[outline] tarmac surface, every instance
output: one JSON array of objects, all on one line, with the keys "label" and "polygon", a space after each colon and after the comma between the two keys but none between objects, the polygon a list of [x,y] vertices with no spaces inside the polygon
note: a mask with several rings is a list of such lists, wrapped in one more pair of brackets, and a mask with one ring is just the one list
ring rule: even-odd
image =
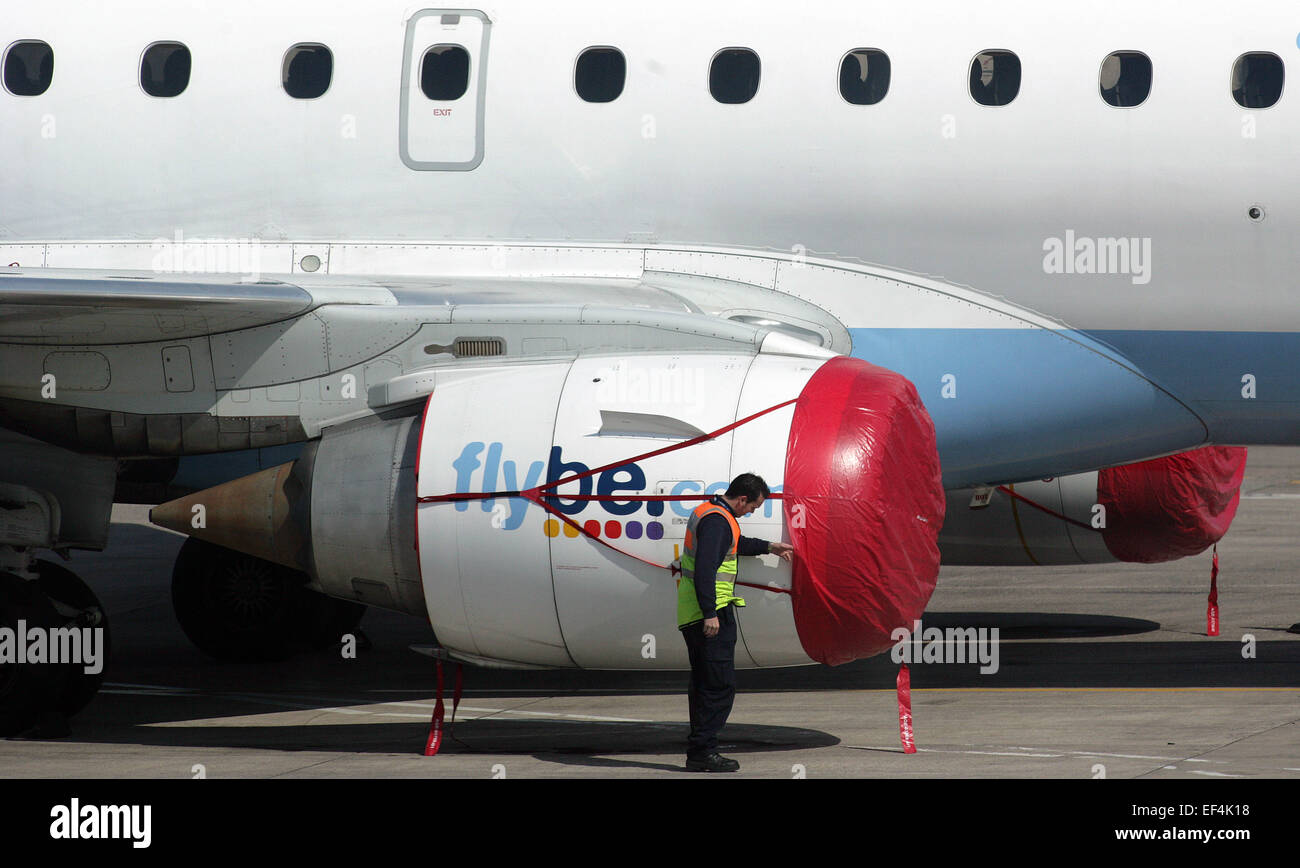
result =
[{"label": "tarmac surface", "polygon": [[[924,625],[999,627],[999,671],[980,675],[978,663],[911,666],[916,755],[901,752],[894,681],[898,666],[887,655],[835,668],[821,666],[739,673],[739,692],[720,750],[741,761],[740,777],[1031,778],[1300,778],[1300,609],[1300,448],[1252,448],[1237,519],[1219,547],[1221,635],[1205,636],[1211,553],[1166,564],[1043,568],[944,568]],[[349,660],[332,648],[273,664],[232,665],[207,658],[191,645],[175,622],[168,593],[172,563],[183,538],[148,525],[145,507],[118,506],[106,553],[79,553],[68,566],[89,581],[109,611],[114,650],[102,693],[73,720],[66,739],[0,739],[0,778],[142,778],[647,777],[734,778],[738,775],[684,775],[686,673],[464,670],[464,698],[439,757],[422,757],[433,701],[435,664],[409,647],[433,642],[428,626],[413,618],[371,609],[361,626],[371,645]]]}]

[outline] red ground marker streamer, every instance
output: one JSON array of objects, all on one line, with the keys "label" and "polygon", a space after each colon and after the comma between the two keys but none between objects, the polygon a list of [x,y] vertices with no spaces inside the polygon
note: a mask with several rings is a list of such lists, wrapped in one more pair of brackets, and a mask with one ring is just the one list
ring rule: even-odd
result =
[{"label": "red ground marker streamer", "polygon": [[[437,689],[435,706],[431,722],[430,729],[424,752],[425,756],[436,756],[441,744],[443,731],[442,727],[445,711],[443,701],[443,693],[444,685],[442,661],[437,660]],[[463,664],[457,662],[453,696],[453,706],[451,726],[448,727],[448,734],[454,725],[456,714],[463,690]]]},{"label": "red ground marker streamer", "polygon": [[1216,544],[1214,548],[1211,576],[1211,585],[1207,603],[1207,636],[1219,636],[1219,615],[1217,581],[1219,570],[1219,561]]},{"label": "red ground marker streamer", "polygon": [[903,662],[900,666],[896,681],[899,714],[900,738],[905,754],[912,754],[916,752],[913,729],[910,694],[910,671],[907,664]]},{"label": "red ground marker streamer", "polygon": [[793,612],[800,641],[807,655],[822,663],[836,665],[883,652],[892,646],[891,632],[920,618],[933,592],[939,568],[937,538],[944,518],[945,502],[933,424],[913,385],[901,375],[854,358],[836,357],[816,371],[797,399],[787,447],[783,508],[796,555],[793,566]]},{"label": "red ground marker streamer", "polygon": [[444,688],[444,681],[442,661],[438,660],[436,664],[437,684],[436,701],[424,752],[424,756],[435,756],[438,752],[442,738],[442,727],[444,716],[443,692]]}]

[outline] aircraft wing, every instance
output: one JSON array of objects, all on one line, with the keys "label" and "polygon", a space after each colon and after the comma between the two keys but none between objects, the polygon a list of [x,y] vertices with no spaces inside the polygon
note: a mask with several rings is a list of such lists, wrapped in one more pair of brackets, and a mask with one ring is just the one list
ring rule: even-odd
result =
[{"label": "aircraft wing", "polygon": [[0,268],[0,344],[107,345],[179,340],[244,331],[300,318],[324,306],[392,309],[399,316],[416,309],[460,310],[461,316],[499,311],[522,322],[536,315],[551,323],[599,308],[709,316],[729,320],[718,326],[729,332],[736,323],[775,331],[840,352],[850,352],[852,342],[840,321],[821,308],[789,294],[741,282],[665,274],[630,277],[506,276],[465,275],[432,277],[301,274],[244,279],[231,275],[160,273],[145,271],[37,268]]},{"label": "aircraft wing", "polygon": [[[93,271],[66,269],[0,269],[0,342],[30,344],[120,344],[167,339],[181,339],[244,329],[281,321],[303,314],[325,300],[300,286],[272,279],[238,281],[223,275],[161,275],[135,271]],[[333,290],[332,297],[359,303],[394,303],[390,294],[357,288]]]},{"label": "aircraft wing", "polygon": [[[798,351],[830,356],[834,350],[797,339],[805,334],[848,345],[847,336],[828,314],[801,300],[760,287],[749,287],[731,318],[693,303],[681,286],[661,287],[641,278],[487,276],[389,277],[350,275],[298,275],[243,281],[233,277],[60,269],[0,269],[0,426],[75,451],[126,458],[203,454],[286,444],[313,438],[324,428],[420,397],[451,366],[488,361],[515,366],[558,355],[723,351],[747,355],[786,340]],[[822,328],[779,334],[781,320]]]}]

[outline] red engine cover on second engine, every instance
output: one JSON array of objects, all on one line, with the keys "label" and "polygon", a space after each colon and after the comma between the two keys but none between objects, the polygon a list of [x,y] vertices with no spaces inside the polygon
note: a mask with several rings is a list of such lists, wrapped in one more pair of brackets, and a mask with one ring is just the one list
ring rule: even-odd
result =
[{"label": "red engine cover on second engine", "polygon": [[1197,554],[1224,537],[1236,513],[1248,450],[1241,447],[1208,447],[1170,456],[1099,471],[1097,485],[1098,501],[1105,509],[1104,544],[1117,559],[1128,562],[1157,563]]}]

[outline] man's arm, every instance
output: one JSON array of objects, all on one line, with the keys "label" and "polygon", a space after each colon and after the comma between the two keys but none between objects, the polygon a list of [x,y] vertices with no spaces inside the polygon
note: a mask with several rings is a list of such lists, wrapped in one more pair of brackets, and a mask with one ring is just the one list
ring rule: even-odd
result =
[{"label": "man's arm", "polygon": [[793,546],[787,543],[771,542],[756,538],[741,536],[738,545],[738,555],[749,556],[768,554],[774,554],[790,562],[792,558]]}]

